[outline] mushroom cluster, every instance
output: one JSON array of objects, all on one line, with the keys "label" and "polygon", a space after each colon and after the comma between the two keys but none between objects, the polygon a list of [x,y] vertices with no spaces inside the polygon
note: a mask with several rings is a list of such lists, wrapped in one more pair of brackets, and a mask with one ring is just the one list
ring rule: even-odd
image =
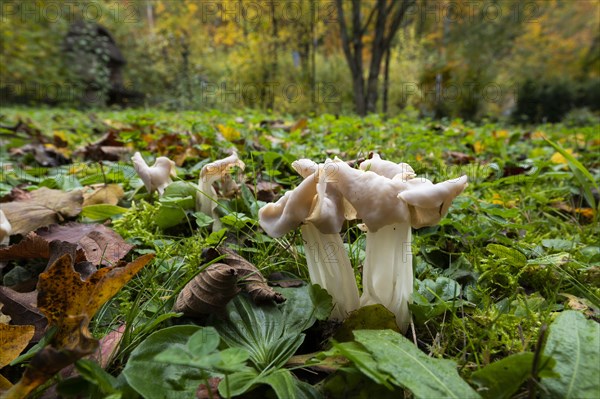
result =
[{"label": "mushroom cluster", "polygon": [[[259,223],[266,233],[273,237],[280,237],[301,225],[310,279],[313,284],[319,284],[329,292],[333,299],[334,307],[331,318],[337,320],[343,320],[347,314],[361,306],[381,304],[394,313],[400,329],[405,332],[410,322],[410,313],[408,307],[413,289],[411,238],[411,229],[434,225],[447,213],[453,199],[462,192],[467,185],[466,176],[436,184],[424,178],[418,178],[409,164],[388,162],[375,153],[372,158],[361,163],[359,169],[355,169],[339,159],[329,160],[320,165],[305,159],[294,162],[293,167],[305,179],[293,190],[288,192],[276,202],[265,205],[259,212]],[[351,264],[339,233],[345,219],[360,219],[366,234],[366,254],[363,269],[363,291],[360,298]]]}]

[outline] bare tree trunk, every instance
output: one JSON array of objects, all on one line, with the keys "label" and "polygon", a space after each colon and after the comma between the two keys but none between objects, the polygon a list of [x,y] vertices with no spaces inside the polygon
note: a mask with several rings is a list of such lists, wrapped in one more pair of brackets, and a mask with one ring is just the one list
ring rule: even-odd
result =
[{"label": "bare tree trunk", "polygon": [[[336,0],[342,45],[345,57],[352,75],[355,106],[356,112],[360,115],[365,115],[369,112],[376,112],[378,96],[380,68],[384,56],[390,48],[392,40],[399,28],[408,22],[406,15],[408,8],[415,4],[416,0],[376,0],[376,4],[371,10],[364,25],[361,24],[361,0],[352,0],[352,37],[349,33],[345,18],[342,0]],[[363,45],[363,37],[370,24],[372,19],[376,14],[374,36],[371,48],[371,59],[368,77],[365,85],[364,68],[362,55]]]},{"label": "bare tree trunk", "polygon": [[383,96],[383,105],[382,112],[386,118],[387,117],[388,111],[388,104],[389,82],[389,69],[390,59],[391,47],[386,50],[384,69],[384,73]]}]

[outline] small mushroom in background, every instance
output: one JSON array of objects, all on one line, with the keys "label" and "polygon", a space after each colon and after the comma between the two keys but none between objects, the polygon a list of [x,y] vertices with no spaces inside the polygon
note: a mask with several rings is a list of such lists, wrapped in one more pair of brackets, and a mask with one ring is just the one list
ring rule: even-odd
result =
[{"label": "small mushroom in background", "polygon": [[347,205],[338,191],[329,184],[331,176],[323,165],[319,165],[309,160],[304,159],[294,162],[292,166],[305,179],[295,189],[287,192],[277,202],[268,204],[259,210],[259,222],[264,231],[272,237],[280,237],[300,226],[304,243],[305,253],[311,282],[327,290],[332,297],[334,305],[330,318],[340,321],[346,318],[348,314],[359,307],[359,295],[354,272],[342,240],[339,234],[346,215],[353,212],[347,209]]},{"label": "small mushroom in background", "polygon": [[245,166],[244,162],[240,160],[235,150],[233,154],[223,159],[206,164],[201,170],[198,184],[200,192],[196,199],[196,210],[210,216],[214,219],[213,226],[213,231],[217,231],[222,227],[216,209],[218,205],[217,200],[217,193],[213,186],[214,183],[225,176],[236,166],[243,170]]},{"label": "small mushroom in background", "polygon": [[139,152],[136,152],[131,159],[135,170],[143,182],[145,187],[149,194],[152,194],[154,191],[158,191],[160,197],[162,196],[166,187],[172,182],[171,176],[175,177],[176,175],[175,163],[166,157],[161,157],[157,158],[153,166],[149,167]]},{"label": "small mushroom in background", "polygon": [[447,213],[452,200],[464,190],[467,185],[467,176],[435,184],[426,179],[415,177],[414,171],[406,164],[397,164],[382,160],[376,153],[372,159],[360,163],[360,170],[354,169],[339,159],[327,160],[325,165],[335,172],[335,186],[356,211],[358,219],[361,219],[366,227],[366,255],[363,270],[363,293],[360,300],[361,307],[372,304],[382,304],[395,314],[397,324],[402,331],[406,331],[410,323],[410,314],[408,306],[413,290],[412,250],[411,227],[417,228],[434,225]]},{"label": "small mushroom in background", "polygon": [[4,213],[0,208],[0,246],[8,245],[9,243],[10,235],[12,231],[12,227]]}]

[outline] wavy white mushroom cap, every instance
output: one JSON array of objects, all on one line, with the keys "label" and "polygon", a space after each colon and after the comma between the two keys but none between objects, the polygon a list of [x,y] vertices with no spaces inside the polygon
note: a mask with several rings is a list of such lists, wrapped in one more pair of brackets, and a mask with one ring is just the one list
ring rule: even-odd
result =
[{"label": "wavy white mushroom cap", "polygon": [[390,179],[395,178],[400,178],[404,180],[410,179],[416,176],[416,175],[412,167],[406,163],[399,163],[397,164],[386,160],[382,160],[378,153],[374,153],[371,159],[363,161],[359,166],[361,170],[368,170]]},{"label": "wavy white mushroom cap", "polygon": [[7,243],[11,233],[12,229],[12,227],[2,210],[0,210],[0,244],[4,244]]},{"label": "wavy white mushroom cap", "polygon": [[398,197],[405,201],[409,205],[411,216],[411,223],[413,227],[418,228],[437,224],[447,213],[452,202],[467,186],[467,176],[465,175],[458,178],[445,181],[440,183],[434,184],[428,181],[421,184],[410,184],[414,180],[426,180],[424,179],[413,179],[409,181],[409,190],[398,193]]},{"label": "wavy white mushroom cap", "polygon": [[292,165],[299,174],[305,178],[301,184],[293,190],[288,192],[275,203],[268,204],[259,210],[259,222],[267,234],[274,237],[279,237],[294,229],[304,222],[313,224],[322,234],[338,234],[346,217],[352,213],[353,209],[344,199],[341,193],[334,188],[330,183],[334,177],[328,173],[327,168],[324,164],[318,164],[306,159],[295,161]]},{"label": "wavy white mushroom cap", "polygon": [[[345,199],[353,206],[357,213],[357,218],[361,219],[370,231],[375,232],[386,225],[410,222],[413,227],[418,228],[436,224],[446,214],[453,199],[464,190],[467,184],[466,176],[457,179],[435,184],[426,179],[420,178],[405,179],[406,174],[394,173],[400,170],[408,170],[400,164],[372,162],[370,170],[365,171],[361,164],[361,170],[354,169],[339,159],[325,161],[335,168],[336,172],[335,187],[340,191]],[[373,171],[373,167],[378,171],[388,176],[381,175]]]},{"label": "wavy white mushroom cap", "polygon": [[268,235],[272,237],[280,237],[292,230],[296,228],[307,219],[311,212],[317,191],[317,174],[315,173],[302,181],[294,190],[287,191],[277,202],[267,204],[259,209],[259,224]]},{"label": "wavy white mushroom cap", "polygon": [[292,167],[298,174],[304,178],[306,178],[311,175],[315,173],[319,168],[319,164],[309,159],[298,159],[292,163]]},{"label": "wavy white mushroom cap", "polygon": [[243,170],[246,168],[244,162],[239,159],[237,152],[234,151],[231,156],[204,165],[200,172],[199,183],[200,190],[205,194],[198,195],[196,201],[196,209],[206,214],[216,217],[215,210],[217,206],[216,199],[216,192],[212,185],[213,183],[222,178],[232,170],[236,166]]},{"label": "wavy white mushroom cap", "polygon": [[147,165],[147,164],[139,152],[136,152],[132,158],[134,168],[146,187],[146,190],[150,193],[158,191],[161,196],[165,189],[172,181],[171,176],[176,176],[175,163],[166,157],[158,157],[152,167]]}]

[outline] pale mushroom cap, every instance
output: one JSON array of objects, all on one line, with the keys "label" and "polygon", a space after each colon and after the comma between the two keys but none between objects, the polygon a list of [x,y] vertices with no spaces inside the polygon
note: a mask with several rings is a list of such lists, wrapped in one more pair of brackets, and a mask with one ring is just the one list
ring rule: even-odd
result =
[{"label": "pale mushroom cap", "polygon": [[339,159],[325,161],[325,165],[330,165],[330,169],[335,169],[335,178],[332,183],[356,211],[356,217],[362,220],[367,227],[369,231],[376,231],[385,225],[397,223],[406,223],[411,219],[407,204],[397,198],[398,193],[406,189],[407,185],[401,179],[393,180],[370,171],[355,170]]},{"label": "pale mushroom cap", "polygon": [[418,228],[437,224],[447,213],[452,202],[467,186],[467,176],[465,175],[455,179],[449,180],[436,184],[422,184],[403,192],[399,193],[398,197],[405,201],[409,206],[411,214],[411,223],[413,227]]},{"label": "pale mushroom cap", "polygon": [[245,169],[245,163],[239,159],[237,152],[234,151],[230,156],[204,165],[201,170],[198,184],[202,193],[196,197],[196,209],[215,218],[215,225],[218,226],[218,216],[216,213],[217,204],[216,199],[217,194],[212,184],[226,175],[236,166],[243,170]]},{"label": "pale mushroom cap", "polygon": [[[375,232],[384,226],[399,223],[411,223],[412,227],[418,228],[436,224],[446,214],[453,199],[464,190],[467,184],[466,176],[440,183],[434,184],[425,178],[413,178],[407,179],[411,172],[412,168],[377,159],[370,161],[371,169],[366,172],[367,166],[360,165],[362,170],[353,169],[344,162],[337,160],[325,162],[335,167],[334,175],[338,177],[331,181],[356,211],[357,217],[362,220],[369,230]],[[380,175],[374,171],[380,171],[388,176]]]},{"label": "pale mushroom cap", "polygon": [[268,235],[272,237],[280,237],[292,230],[296,228],[307,219],[310,214],[317,191],[316,184],[317,175],[313,174],[301,182],[294,190],[288,191],[277,202],[268,204],[262,207],[259,211],[259,224]]},{"label": "pale mushroom cap", "polygon": [[413,178],[416,175],[412,167],[406,163],[399,163],[397,164],[386,160],[382,160],[378,153],[374,153],[371,159],[363,161],[359,166],[361,170],[368,170],[385,177],[391,179],[399,176],[405,180]]},{"label": "pale mushroom cap", "polygon": [[0,208],[0,244],[1,244],[8,239],[12,231],[12,227],[4,213]]},{"label": "pale mushroom cap", "polygon": [[237,152],[233,152],[230,156],[207,164],[201,169],[199,186],[203,186],[210,185],[232,170],[236,166],[243,170],[246,168],[244,162],[239,159]]},{"label": "pale mushroom cap", "polygon": [[162,195],[165,189],[172,181],[170,176],[175,176],[176,174],[174,162],[165,157],[161,157],[157,158],[153,166],[149,167],[139,152],[136,152],[132,158],[134,168],[139,176],[142,180],[147,191],[151,193],[158,190],[160,195]]}]

